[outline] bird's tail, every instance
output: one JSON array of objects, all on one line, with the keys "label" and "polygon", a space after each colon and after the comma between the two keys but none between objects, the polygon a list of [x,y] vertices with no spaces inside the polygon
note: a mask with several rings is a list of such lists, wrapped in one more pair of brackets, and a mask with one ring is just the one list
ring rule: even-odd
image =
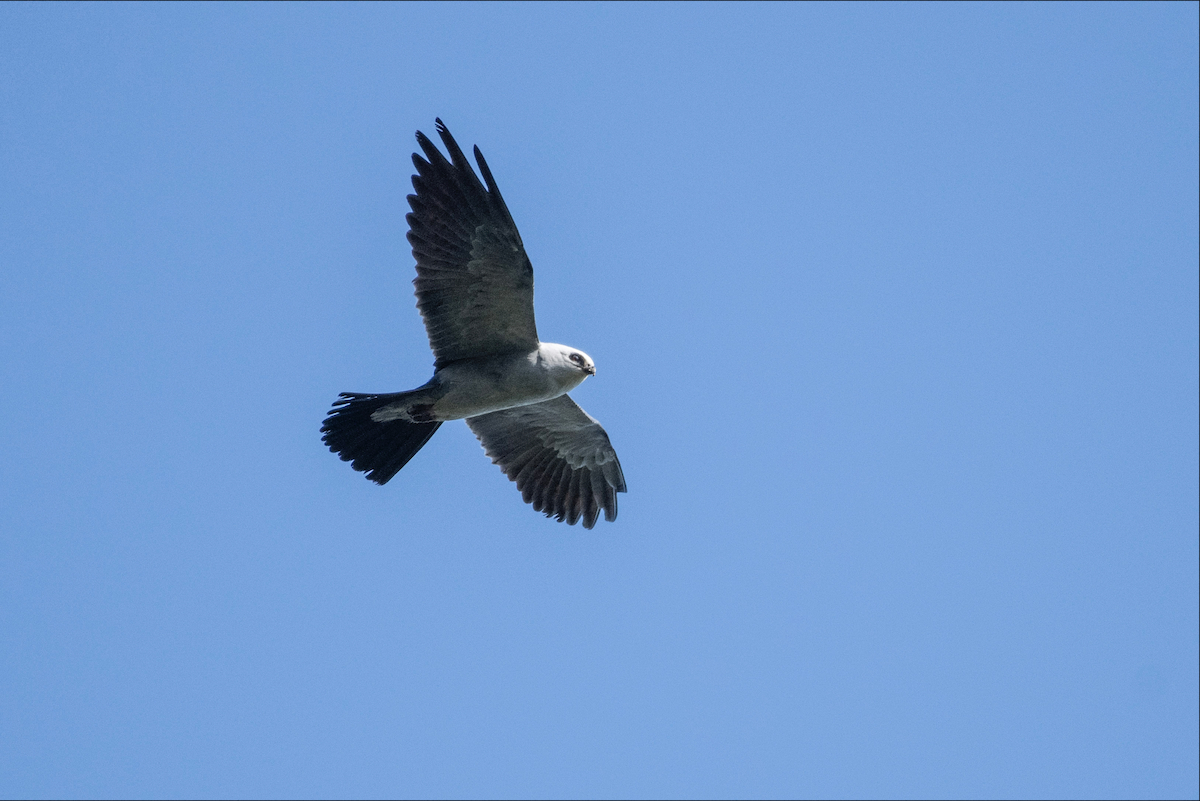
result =
[{"label": "bird's tail", "polygon": [[371,415],[383,407],[401,400],[412,393],[371,394],[341,393],[322,426],[323,442],[344,461],[350,461],[354,470],[366,472],[366,478],[381,485],[390,480],[423,446],[441,425],[441,421],[421,422],[393,419],[381,423],[373,419]]}]

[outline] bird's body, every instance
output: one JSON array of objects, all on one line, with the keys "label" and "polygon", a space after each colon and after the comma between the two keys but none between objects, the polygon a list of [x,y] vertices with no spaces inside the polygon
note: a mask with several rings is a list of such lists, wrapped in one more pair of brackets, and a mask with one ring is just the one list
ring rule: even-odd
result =
[{"label": "bird's body", "polygon": [[[497,411],[551,400],[576,388],[594,369],[589,358],[585,369],[580,369],[570,362],[566,351],[578,352],[553,343],[541,343],[538,349],[527,353],[509,353],[459,360],[438,368],[428,384],[372,414],[372,419],[380,423],[398,419],[421,422],[444,421],[470,418]],[[413,407],[420,410],[414,418]]]},{"label": "bird's body", "polygon": [[580,520],[590,529],[602,510],[609,521],[617,517],[616,493],[626,491],[621,466],[603,428],[565,395],[597,371],[591,358],[572,347],[538,341],[534,319],[532,269],[512,219],[478,147],[474,154],[487,185],[482,184],[440,119],[437,129],[452,158],[448,161],[420,131],[416,137],[428,160],[414,154],[416,195],[410,195],[409,238],[417,262],[416,295],[435,358],[435,375],[423,386],[407,392],[383,394],[342,393],[322,426],[324,443],[372,480],[383,485],[396,474],[446,420],[465,419],[490,455],[537,510],[572,524]]}]

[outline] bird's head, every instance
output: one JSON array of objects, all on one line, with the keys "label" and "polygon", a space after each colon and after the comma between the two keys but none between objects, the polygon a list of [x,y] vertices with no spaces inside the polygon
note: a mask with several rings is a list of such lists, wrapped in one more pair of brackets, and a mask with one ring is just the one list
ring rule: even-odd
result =
[{"label": "bird's head", "polygon": [[596,374],[595,364],[589,356],[581,351],[567,346],[550,343],[542,343],[540,349],[544,360],[560,383],[572,388],[582,382],[585,378]]},{"label": "bird's head", "polygon": [[596,372],[595,366],[593,360],[586,354],[577,350],[573,350],[567,355],[567,359],[572,366],[589,376],[594,376]]}]

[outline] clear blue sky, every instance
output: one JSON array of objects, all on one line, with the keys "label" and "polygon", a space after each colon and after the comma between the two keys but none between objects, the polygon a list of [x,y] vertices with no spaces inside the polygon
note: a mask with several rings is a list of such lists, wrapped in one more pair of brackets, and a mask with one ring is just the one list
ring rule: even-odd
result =
[{"label": "clear blue sky", "polygon": [[[0,4],[0,668],[0,796],[859,796],[1198,797],[1198,5],[36,5]],[[432,360],[414,302],[404,219],[416,128],[432,133],[435,116],[486,154],[535,265],[539,333],[588,351],[600,371],[572,395],[608,429],[629,479],[618,522],[585,533],[534,514],[461,423],[448,424],[386,488],[372,485],[321,446],[318,428],[337,392],[411,389],[430,377]]]}]

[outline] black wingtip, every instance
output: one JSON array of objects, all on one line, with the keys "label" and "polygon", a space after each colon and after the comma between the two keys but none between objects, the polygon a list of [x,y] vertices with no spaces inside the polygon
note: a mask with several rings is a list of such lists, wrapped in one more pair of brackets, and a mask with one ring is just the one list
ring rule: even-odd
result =
[{"label": "black wingtip", "polygon": [[498,198],[500,198],[499,190],[480,148],[476,145],[473,150],[475,158],[488,190]]}]

